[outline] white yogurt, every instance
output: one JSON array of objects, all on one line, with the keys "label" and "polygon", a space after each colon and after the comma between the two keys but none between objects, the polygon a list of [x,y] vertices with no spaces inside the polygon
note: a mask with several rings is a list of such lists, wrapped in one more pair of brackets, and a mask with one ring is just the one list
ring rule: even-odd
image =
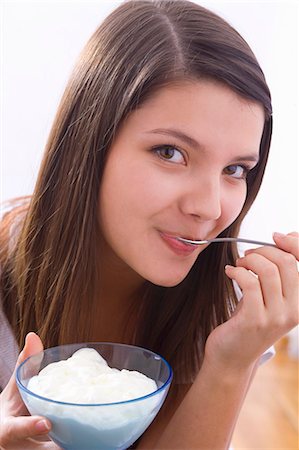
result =
[{"label": "white yogurt", "polygon": [[[145,396],[157,390],[155,381],[136,371],[130,371],[125,369],[119,370],[108,366],[106,361],[101,357],[97,351],[91,348],[83,348],[74,353],[69,359],[49,364],[36,375],[29,380],[27,387],[30,391],[43,397],[61,402],[81,404],[100,404],[120,402]],[[52,420],[62,418],[87,424],[98,429],[107,430],[118,429],[129,426],[133,429],[151,422],[157,412],[156,408],[160,405],[160,393],[143,401],[130,402],[118,405],[89,406],[79,407],[41,400],[37,397],[29,396],[27,400],[30,412],[34,414],[43,414]]]},{"label": "white yogurt", "polygon": [[141,397],[151,393],[157,390],[157,386],[154,380],[137,371],[130,371],[125,369],[119,370],[114,368],[110,368],[107,363],[95,349],[89,348],[84,348],[77,351],[68,359],[49,364],[36,376],[30,379],[27,387],[30,391],[47,398],[64,402],[77,403],[111,403],[129,400]]}]

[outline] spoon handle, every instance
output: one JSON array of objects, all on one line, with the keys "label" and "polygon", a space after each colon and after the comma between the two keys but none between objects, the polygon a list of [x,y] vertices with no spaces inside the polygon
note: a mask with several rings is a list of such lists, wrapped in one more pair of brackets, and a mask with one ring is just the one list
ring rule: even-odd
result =
[{"label": "spoon handle", "polygon": [[[233,242],[249,243],[258,245],[267,246],[276,247],[276,245],[272,243],[261,241],[244,238],[220,238],[216,239],[217,243],[220,240],[224,241]],[[215,240],[212,240],[212,242],[215,241]]]},{"label": "spoon handle", "polygon": [[183,241],[191,244],[198,245],[209,243],[226,242],[239,242],[248,243],[266,246],[276,247],[276,245],[272,243],[260,241],[250,239],[242,238],[238,238],[228,237],[226,238],[218,238],[206,240],[190,240],[181,238],[179,239]]}]

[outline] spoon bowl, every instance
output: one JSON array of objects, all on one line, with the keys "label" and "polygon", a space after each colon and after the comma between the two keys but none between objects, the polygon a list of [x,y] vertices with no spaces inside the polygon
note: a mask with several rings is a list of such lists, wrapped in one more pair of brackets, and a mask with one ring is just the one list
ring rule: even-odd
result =
[{"label": "spoon bowl", "polygon": [[234,242],[247,243],[259,245],[266,246],[276,247],[276,245],[272,243],[260,241],[244,238],[238,238],[230,237],[222,238],[218,238],[203,240],[192,240],[179,237],[178,240],[179,240],[186,243],[197,246],[211,243],[230,242]]}]

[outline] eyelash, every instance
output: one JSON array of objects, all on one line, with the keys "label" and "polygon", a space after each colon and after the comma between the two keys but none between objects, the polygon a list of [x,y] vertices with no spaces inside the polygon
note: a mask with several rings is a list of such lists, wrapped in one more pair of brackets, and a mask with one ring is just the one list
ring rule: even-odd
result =
[{"label": "eyelash", "polygon": [[[158,156],[161,160],[175,164],[182,164],[186,165],[186,158],[183,151],[179,149],[178,149],[176,145],[168,144],[164,144],[166,145],[162,145],[156,146],[151,148],[151,151]],[[167,158],[161,155],[161,151],[163,151],[164,150],[173,150],[179,153],[184,161],[185,162],[180,163],[172,161],[171,159],[167,159]]]},{"label": "eyelash", "polygon": [[[171,159],[167,159],[167,158],[162,156],[160,152],[164,150],[170,149],[180,153],[184,161],[183,165],[186,165],[186,158],[182,150],[178,149],[176,145],[169,144],[165,144],[163,145],[159,145],[151,148],[151,151],[157,155],[161,160],[175,164],[179,164],[181,163],[171,161]],[[252,169],[251,167],[245,164],[231,164],[224,169],[224,171],[231,167],[241,167],[243,171],[241,176],[237,177],[235,177],[229,174],[228,175],[232,178],[239,180],[246,180],[248,174]]]},{"label": "eyelash", "polygon": [[252,170],[251,167],[248,166],[244,164],[234,164],[227,166],[224,170],[224,171],[229,168],[232,167],[241,167],[243,171],[242,175],[237,177],[231,176],[233,175],[227,174],[233,178],[239,180],[246,180],[248,173]]}]

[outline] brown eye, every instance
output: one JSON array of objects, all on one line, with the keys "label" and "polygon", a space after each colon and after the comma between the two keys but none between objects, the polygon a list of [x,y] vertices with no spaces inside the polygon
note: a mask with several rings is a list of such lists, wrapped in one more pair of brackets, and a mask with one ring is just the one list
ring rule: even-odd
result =
[{"label": "brown eye", "polygon": [[245,179],[247,174],[249,170],[247,167],[240,165],[230,165],[225,168],[224,171],[225,174],[237,179]]},{"label": "brown eye", "polygon": [[172,159],[174,157],[175,153],[175,149],[174,149],[171,147],[165,147],[160,150],[160,155],[166,159]]},{"label": "brown eye", "polygon": [[179,150],[173,146],[169,145],[165,145],[163,146],[155,147],[153,150],[161,159],[166,160],[170,162],[181,164],[185,164],[185,159],[183,153]]}]

